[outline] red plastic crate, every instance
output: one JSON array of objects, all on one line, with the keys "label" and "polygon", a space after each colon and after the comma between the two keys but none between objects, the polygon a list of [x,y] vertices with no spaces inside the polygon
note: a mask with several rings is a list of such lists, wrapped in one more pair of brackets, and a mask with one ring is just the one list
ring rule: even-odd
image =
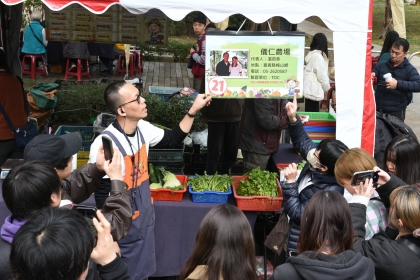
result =
[{"label": "red plastic crate", "polygon": [[173,191],[169,189],[152,189],[150,190],[152,199],[154,200],[169,201],[182,201],[183,196],[187,189],[187,185],[186,184],[188,177],[184,175],[176,175],[176,177],[184,187],[184,190],[175,190]]},{"label": "red plastic crate", "polygon": [[276,181],[278,189],[279,197],[257,196],[241,196],[236,193],[236,188],[240,187],[240,180],[244,178],[247,179],[247,177],[241,176],[232,176],[232,186],[237,205],[238,208],[244,211],[272,212],[276,212],[280,211],[282,205],[283,199],[283,195],[281,187],[278,178]]}]

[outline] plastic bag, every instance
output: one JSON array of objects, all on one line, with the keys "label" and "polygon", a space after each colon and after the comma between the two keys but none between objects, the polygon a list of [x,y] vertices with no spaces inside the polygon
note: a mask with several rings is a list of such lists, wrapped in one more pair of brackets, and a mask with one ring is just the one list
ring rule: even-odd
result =
[{"label": "plastic bag", "polygon": [[112,114],[106,113],[102,113],[100,114],[99,114],[93,124],[93,128],[95,135],[97,135],[101,133],[116,119],[116,116]]},{"label": "plastic bag", "polygon": [[191,137],[194,143],[199,145],[202,147],[207,147],[207,141],[208,133],[208,129],[203,130],[205,131],[197,132],[193,132],[191,133]]}]

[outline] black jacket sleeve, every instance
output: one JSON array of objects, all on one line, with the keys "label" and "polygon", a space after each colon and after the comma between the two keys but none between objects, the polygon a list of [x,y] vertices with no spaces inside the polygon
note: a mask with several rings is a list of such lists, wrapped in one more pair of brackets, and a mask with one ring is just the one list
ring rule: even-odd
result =
[{"label": "black jacket sleeve", "polygon": [[160,142],[154,146],[152,147],[155,148],[173,148],[182,147],[183,143],[183,141],[188,134],[182,131],[179,125],[177,125],[171,130],[164,130],[164,135]]},{"label": "black jacket sleeve", "polygon": [[128,274],[128,270],[127,265],[123,262],[118,254],[117,254],[116,258],[111,262],[110,263],[103,266],[99,265],[97,266],[99,273],[100,278],[103,280],[130,280],[131,278]]},{"label": "black jacket sleeve", "polygon": [[384,204],[385,207],[388,208],[390,207],[390,198],[389,200],[390,195],[394,189],[398,188],[398,187],[407,185],[406,183],[399,178],[394,175],[390,174],[391,176],[390,180],[385,184],[377,188],[376,190],[380,196],[381,199]]}]

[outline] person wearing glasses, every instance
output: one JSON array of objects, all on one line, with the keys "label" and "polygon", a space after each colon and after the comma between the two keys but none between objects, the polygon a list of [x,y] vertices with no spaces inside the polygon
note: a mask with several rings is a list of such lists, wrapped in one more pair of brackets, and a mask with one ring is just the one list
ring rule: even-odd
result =
[{"label": "person wearing glasses", "polygon": [[282,183],[282,187],[284,198],[284,210],[290,218],[289,223],[290,227],[288,237],[287,252],[288,256],[297,251],[297,243],[300,231],[300,221],[303,210],[315,192],[322,190],[326,191],[331,190],[344,194],[344,188],[337,183],[334,174],[335,163],[344,151],[349,148],[339,140],[325,139],[318,144],[314,143],[305,132],[300,117],[296,115],[297,107],[296,94],[294,94],[293,102],[286,103],[287,119],[288,128],[294,147],[307,162],[297,179],[297,167],[296,163],[291,163],[284,171],[286,181]]},{"label": "person wearing glasses", "polygon": [[[135,86],[125,81],[117,81],[109,85],[104,91],[104,100],[108,109],[116,116],[116,120],[105,129],[94,141],[90,149],[89,163],[96,162],[96,152],[102,144],[102,135],[110,136],[114,146],[121,152],[124,159],[122,163],[122,172],[123,180],[128,184],[128,191],[131,198],[132,220],[128,235],[118,241],[121,251],[122,259],[128,266],[129,274],[132,279],[145,279],[154,273],[156,268],[154,232],[154,210],[151,200],[149,184],[148,157],[149,146],[161,148],[180,146],[190,130],[195,116],[199,110],[210,103],[212,97],[198,94],[189,110],[179,124],[171,130],[163,130],[142,119],[147,117],[148,112],[145,100]],[[108,179],[102,179],[100,188],[94,193],[98,209],[102,207],[103,200],[108,196],[110,183]]]}]

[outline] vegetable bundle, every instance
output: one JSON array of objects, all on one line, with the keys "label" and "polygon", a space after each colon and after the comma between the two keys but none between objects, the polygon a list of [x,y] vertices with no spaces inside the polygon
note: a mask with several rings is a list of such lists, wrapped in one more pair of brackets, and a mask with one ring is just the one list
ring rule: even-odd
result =
[{"label": "vegetable bundle", "polygon": [[240,186],[236,190],[237,194],[241,196],[261,196],[278,197],[278,187],[276,178],[279,177],[277,173],[270,172],[266,170],[264,171],[260,170],[260,167],[257,167],[244,176],[248,176],[248,180],[244,179],[240,180]]},{"label": "vegetable bundle", "polygon": [[150,162],[149,164],[149,174],[151,185],[150,184],[150,189],[156,189],[165,188],[173,190],[184,190],[184,188],[180,182],[173,173],[167,171],[163,168],[154,167]]},{"label": "vegetable bundle", "polygon": [[231,185],[231,178],[227,175],[220,175],[216,173],[215,175],[209,175],[205,172],[204,176],[196,175],[196,177],[190,177],[188,180],[188,184],[190,184],[193,191],[196,192],[212,191],[221,192],[228,192],[229,188]]}]

